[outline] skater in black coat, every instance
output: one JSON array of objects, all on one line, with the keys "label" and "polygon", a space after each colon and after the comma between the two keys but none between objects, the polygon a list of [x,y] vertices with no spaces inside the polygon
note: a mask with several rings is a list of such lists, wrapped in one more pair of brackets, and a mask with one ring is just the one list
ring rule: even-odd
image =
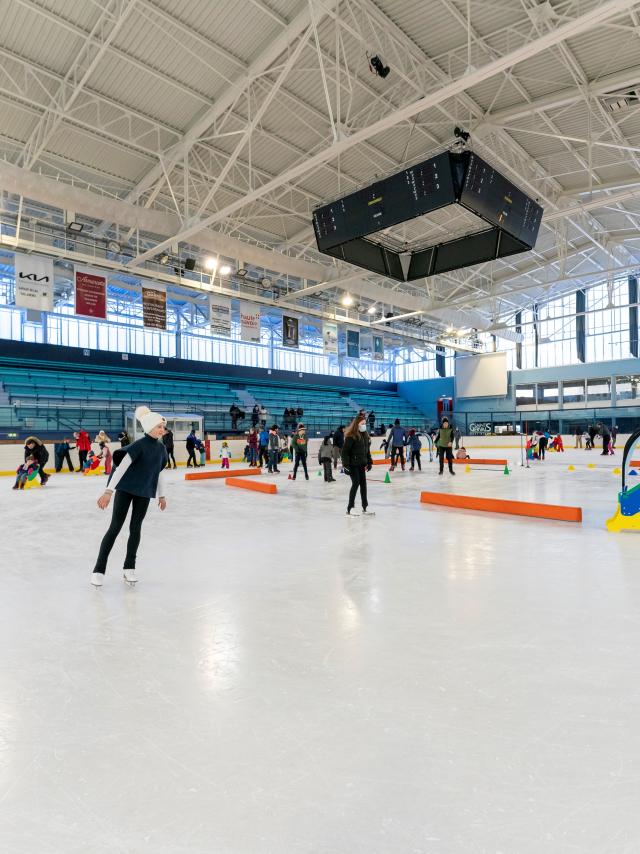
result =
[{"label": "skater in black coat", "polygon": [[354,506],[357,493],[359,489],[364,514],[369,515],[367,510],[368,504],[366,476],[366,472],[372,469],[372,460],[370,452],[370,439],[367,429],[366,419],[364,415],[358,415],[346,430],[342,452],[342,461],[345,473],[351,477],[352,484],[349,495],[347,510],[347,515],[351,515]]},{"label": "skater in black coat", "polygon": [[44,487],[50,477],[44,471],[45,465],[48,461],[49,457],[49,453],[44,444],[39,438],[33,436],[26,438],[24,449],[24,460],[31,456],[35,459],[39,467],[39,474],[41,483]]},{"label": "skater in black coat", "polygon": [[178,468],[177,467],[174,455],[174,436],[173,431],[169,429],[165,429],[165,432],[162,438],[163,443],[167,452],[167,468],[171,468],[171,462],[173,462],[173,469]]},{"label": "skater in black coat", "polygon": [[147,407],[138,407],[135,413],[145,432],[145,436],[123,449],[119,449],[115,454],[122,455],[109,478],[106,490],[97,503],[100,509],[107,509],[115,490],[112,520],[109,528],[103,538],[91,580],[94,587],[102,586],[109,555],[131,507],[131,516],[126,555],[124,563],[124,579],[129,584],[134,584],[137,580],[135,573],[136,559],[141,536],[141,527],[152,498],[157,497],[160,510],[165,511],[166,501],[161,476],[167,461],[167,452],[161,440],[164,433],[166,421],[161,415],[150,411]]}]

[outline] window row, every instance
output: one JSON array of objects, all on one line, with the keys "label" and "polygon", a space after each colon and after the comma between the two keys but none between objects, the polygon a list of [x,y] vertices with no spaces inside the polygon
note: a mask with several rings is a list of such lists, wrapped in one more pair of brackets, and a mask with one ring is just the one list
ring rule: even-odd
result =
[{"label": "window row", "polygon": [[602,402],[609,403],[623,401],[640,401],[640,376],[623,375],[614,377],[592,378],[515,385],[516,406],[538,406],[556,408],[567,405]]}]

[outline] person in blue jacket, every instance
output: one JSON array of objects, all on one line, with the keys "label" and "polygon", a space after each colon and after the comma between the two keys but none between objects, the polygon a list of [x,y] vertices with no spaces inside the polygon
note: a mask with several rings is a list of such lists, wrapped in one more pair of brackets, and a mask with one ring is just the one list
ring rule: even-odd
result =
[{"label": "person in blue jacket", "polygon": [[186,447],[188,454],[187,467],[199,467],[196,457],[196,450],[201,442],[196,435],[196,430],[193,428],[187,437],[186,442]]},{"label": "person in blue jacket", "polygon": [[259,447],[258,464],[260,467],[268,465],[269,457],[269,431],[266,426],[262,426],[258,438]]},{"label": "person in blue jacket", "polygon": [[123,449],[119,449],[117,467],[113,469],[104,492],[97,502],[99,509],[107,509],[115,490],[112,519],[109,528],[103,538],[91,580],[94,587],[102,587],[109,555],[126,519],[130,506],[131,516],[127,548],[123,572],[125,582],[131,585],[137,581],[135,570],[137,553],[141,536],[141,528],[151,499],[157,497],[160,510],[165,511],[166,503],[162,474],[167,462],[167,452],[161,439],[164,433],[166,421],[161,415],[150,411],[148,407],[142,406],[136,409],[135,414],[144,431],[144,436]]},{"label": "person in blue jacket", "polygon": [[413,471],[417,462],[418,470],[421,471],[421,454],[422,444],[420,438],[414,429],[409,430],[408,444],[410,451],[410,470]]},{"label": "person in blue jacket", "polygon": [[390,470],[394,470],[399,459],[403,472],[405,469],[405,462],[404,449],[407,443],[407,437],[405,429],[401,425],[399,419],[396,419],[390,432],[391,458],[391,463]]}]

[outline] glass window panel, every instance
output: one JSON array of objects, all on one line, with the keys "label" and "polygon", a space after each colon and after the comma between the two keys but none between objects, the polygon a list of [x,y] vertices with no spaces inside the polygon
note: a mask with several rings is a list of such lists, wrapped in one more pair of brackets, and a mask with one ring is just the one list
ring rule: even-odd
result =
[{"label": "glass window panel", "polygon": [[587,380],[587,398],[588,402],[597,401],[611,401],[611,378],[591,378]]},{"label": "glass window panel", "polygon": [[640,399],[639,395],[640,385],[640,375],[625,375],[616,377],[616,397],[618,401],[625,400],[636,400]]},{"label": "glass window panel", "polygon": [[585,401],[585,384],[584,379],[580,381],[565,381],[563,384],[563,403],[577,403]]},{"label": "glass window panel", "polygon": [[531,405],[536,403],[536,389],[535,384],[531,384],[527,385],[516,385],[516,406],[525,405]]},{"label": "glass window panel", "polygon": [[559,400],[559,386],[557,382],[551,383],[537,383],[537,400],[538,404],[557,404]]}]

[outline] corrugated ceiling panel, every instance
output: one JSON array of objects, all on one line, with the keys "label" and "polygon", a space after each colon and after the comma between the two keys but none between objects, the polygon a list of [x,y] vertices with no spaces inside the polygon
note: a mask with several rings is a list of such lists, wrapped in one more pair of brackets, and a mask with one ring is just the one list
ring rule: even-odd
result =
[{"label": "corrugated ceiling panel", "polygon": [[50,19],[15,2],[10,2],[9,14],[3,15],[0,30],[0,43],[8,49],[64,76],[68,70],[83,43],[82,38],[73,34]]}]

